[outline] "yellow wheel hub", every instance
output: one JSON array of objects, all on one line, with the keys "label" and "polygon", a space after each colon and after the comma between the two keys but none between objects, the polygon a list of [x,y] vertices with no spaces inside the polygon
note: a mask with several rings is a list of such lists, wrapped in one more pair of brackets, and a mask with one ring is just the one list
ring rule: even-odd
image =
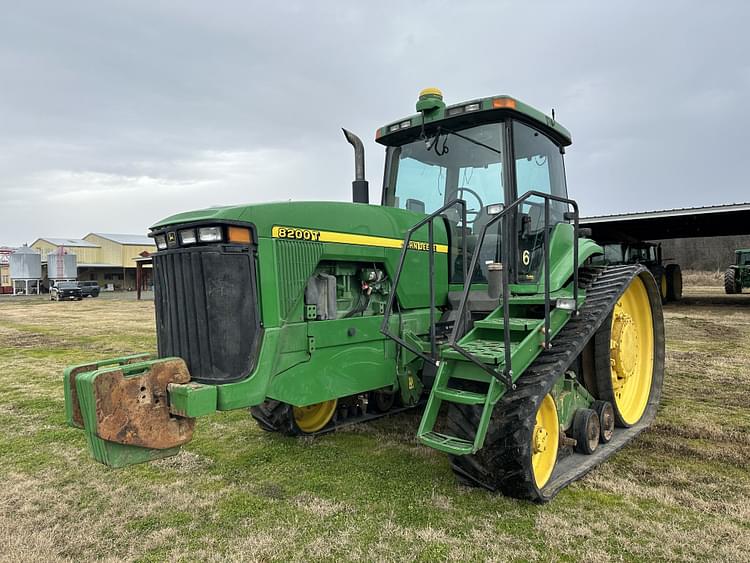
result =
[{"label": "yellow wheel hub", "polygon": [[556,462],[559,443],[559,424],[556,405],[552,396],[548,394],[544,398],[537,412],[535,426],[531,437],[532,455],[532,467],[536,485],[541,488],[548,482]]},{"label": "yellow wheel hub", "polygon": [[618,389],[629,377],[635,374],[639,357],[639,349],[638,334],[632,318],[627,312],[623,311],[621,306],[616,306],[612,322],[611,361],[613,369],[617,375],[617,381],[613,380],[613,387],[616,383]]},{"label": "yellow wheel hub", "polygon": [[611,377],[615,405],[623,421],[630,426],[637,423],[645,411],[650,394],[653,373],[654,347],[653,321],[650,302],[646,288],[640,277],[636,277],[631,283],[616,304],[612,317],[610,349]]},{"label": "yellow wheel hub", "polygon": [[303,432],[308,433],[312,433],[320,430],[328,424],[336,410],[337,400],[333,399],[304,407],[293,407],[293,413],[294,419],[299,429]]}]

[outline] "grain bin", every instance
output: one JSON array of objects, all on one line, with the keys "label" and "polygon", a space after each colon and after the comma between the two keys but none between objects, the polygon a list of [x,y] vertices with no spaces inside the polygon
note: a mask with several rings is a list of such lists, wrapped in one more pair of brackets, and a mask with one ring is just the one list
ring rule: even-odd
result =
[{"label": "grain bin", "polygon": [[42,277],[41,264],[41,254],[34,249],[24,245],[10,255],[9,264],[10,276],[14,294],[18,294],[39,293],[39,283]]},{"label": "grain bin", "polygon": [[56,251],[49,253],[47,259],[47,277],[54,282],[66,280],[75,280],[77,277],[77,255],[66,252],[63,247],[59,247]]}]

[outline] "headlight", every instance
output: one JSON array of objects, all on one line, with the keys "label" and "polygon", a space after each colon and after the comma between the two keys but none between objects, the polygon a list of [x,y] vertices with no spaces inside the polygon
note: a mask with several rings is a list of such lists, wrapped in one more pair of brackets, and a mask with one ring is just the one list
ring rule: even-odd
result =
[{"label": "headlight", "polygon": [[167,248],[167,244],[165,235],[159,235],[155,236],[155,242],[158,250],[163,250]]},{"label": "headlight", "polygon": [[186,229],[184,230],[180,230],[179,233],[180,240],[182,245],[186,245],[195,244],[197,242],[195,229]]},{"label": "headlight", "polygon": [[203,227],[198,230],[198,237],[201,242],[218,242],[222,240],[222,232],[221,227],[216,226],[214,227]]}]

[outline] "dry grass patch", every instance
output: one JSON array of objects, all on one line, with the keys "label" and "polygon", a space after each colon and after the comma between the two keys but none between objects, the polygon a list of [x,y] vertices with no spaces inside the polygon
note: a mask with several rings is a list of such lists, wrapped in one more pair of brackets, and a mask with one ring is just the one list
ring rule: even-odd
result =
[{"label": "dry grass patch", "polygon": [[318,518],[328,518],[341,513],[350,512],[354,512],[353,508],[343,503],[336,502],[318,497],[309,493],[304,493],[293,498],[294,505],[306,512]]},{"label": "dry grass patch", "polygon": [[688,270],[682,270],[683,284],[684,286],[697,287],[723,287],[724,279],[724,270],[718,271]]}]

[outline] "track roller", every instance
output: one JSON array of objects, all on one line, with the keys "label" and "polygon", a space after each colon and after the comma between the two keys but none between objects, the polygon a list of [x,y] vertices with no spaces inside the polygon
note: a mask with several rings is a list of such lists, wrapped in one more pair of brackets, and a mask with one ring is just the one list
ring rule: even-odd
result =
[{"label": "track roller", "polygon": [[600,427],[598,415],[593,409],[578,409],[575,413],[572,428],[573,435],[576,441],[575,449],[578,453],[587,454],[593,454],[599,444],[600,438]]},{"label": "track roller", "polygon": [[610,442],[613,436],[615,425],[614,411],[610,402],[597,400],[592,404],[592,408],[598,415],[600,426],[600,442],[604,444]]}]

